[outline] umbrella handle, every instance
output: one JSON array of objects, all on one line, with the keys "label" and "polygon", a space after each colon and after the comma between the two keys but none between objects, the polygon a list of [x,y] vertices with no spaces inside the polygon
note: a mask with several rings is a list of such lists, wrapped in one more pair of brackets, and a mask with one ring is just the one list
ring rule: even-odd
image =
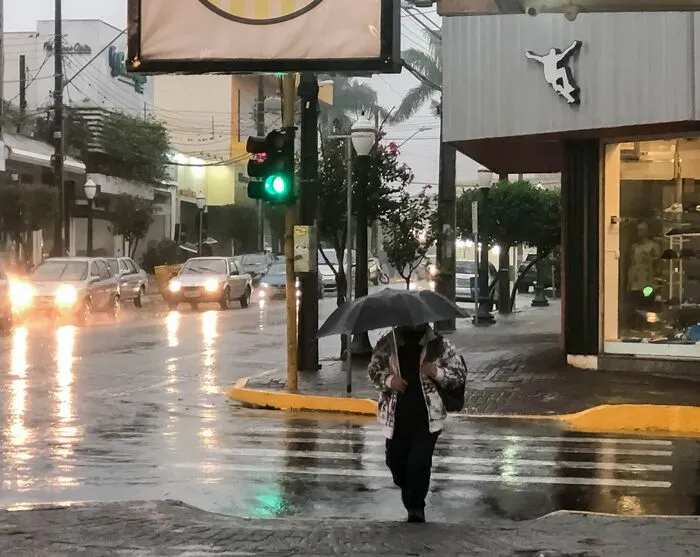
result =
[{"label": "umbrella handle", "polygon": [[390,357],[395,356],[396,360],[396,365],[399,372],[399,377],[401,377],[401,374],[398,356],[398,350],[395,333],[395,329],[393,326],[391,329],[393,351]]}]

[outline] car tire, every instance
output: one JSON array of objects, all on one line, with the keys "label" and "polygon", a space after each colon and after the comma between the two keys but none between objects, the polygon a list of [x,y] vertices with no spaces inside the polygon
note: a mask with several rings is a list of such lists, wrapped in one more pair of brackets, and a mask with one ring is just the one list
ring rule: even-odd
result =
[{"label": "car tire", "polygon": [[145,293],[145,287],[141,286],[138,293],[137,297],[133,300],[134,306],[137,308],[142,308],[143,306],[143,300],[142,298]]},{"label": "car tire", "polygon": [[91,311],[91,300],[88,298],[84,299],[80,308],[76,314],[74,318],[74,324],[79,327],[82,327],[86,325],[90,317]]},{"label": "car tire", "polygon": [[223,292],[221,297],[219,301],[219,305],[221,310],[228,310],[231,308],[231,304],[230,289],[226,288]]},{"label": "car tire", "polygon": [[250,303],[251,295],[251,291],[249,287],[247,287],[245,292],[239,301],[242,308],[246,308],[249,307]]}]

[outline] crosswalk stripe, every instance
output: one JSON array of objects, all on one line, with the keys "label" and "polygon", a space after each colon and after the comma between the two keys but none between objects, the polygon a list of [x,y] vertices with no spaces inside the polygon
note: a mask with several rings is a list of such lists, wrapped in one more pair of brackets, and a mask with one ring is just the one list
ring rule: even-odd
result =
[{"label": "crosswalk stripe", "polygon": [[[611,487],[668,488],[672,486],[671,482],[665,481],[634,480],[605,478],[571,478],[524,476],[510,475],[506,476],[491,474],[467,474],[434,472],[431,477],[435,480],[442,480],[456,482],[487,483],[499,483],[523,485],[528,484],[553,485],[570,485]],[[379,470],[355,470],[311,467],[307,468],[254,465],[256,466],[228,464],[217,466],[218,470],[227,470],[238,473],[318,476],[341,477],[351,477],[365,479],[372,478],[391,479],[390,472]],[[192,469],[201,467],[201,463],[175,463],[175,468]]]},{"label": "crosswalk stripe", "polygon": [[[354,454],[350,453],[321,451],[306,451],[247,448],[229,450],[221,452],[237,457],[274,458],[288,458],[340,460],[353,461],[384,462],[384,455],[377,453]],[[587,470],[603,470],[627,472],[667,472],[673,470],[673,466],[665,464],[627,463],[607,462],[584,462],[545,460],[521,459],[513,459],[508,461],[508,465],[522,466],[563,468]],[[503,460],[499,458],[458,457],[444,456],[442,457],[434,457],[434,465],[445,464],[480,465],[487,464],[503,464]]]},{"label": "crosswalk stripe", "polygon": [[[672,446],[673,442],[668,440],[626,438],[584,437],[529,436],[512,435],[506,434],[502,435],[482,434],[455,434],[445,433],[439,439],[446,440],[483,441],[512,441],[540,443],[575,443],[588,444],[588,443],[637,445],[642,446]],[[260,428],[256,427],[250,431],[243,432],[252,436],[263,434],[296,433],[303,433],[329,435],[343,434],[349,435],[384,436],[382,428],[359,428],[355,429],[331,428],[275,427]]]},{"label": "crosswalk stripe", "polygon": [[[642,456],[663,457],[672,456],[673,452],[669,450],[650,450],[604,447],[600,448],[592,447],[537,446],[529,446],[522,449],[531,452],[560,452],[574,454],[586,454],[632,456]],[[263,438],[245,434],[241,436],[246,440],[258,443],[263,439],[268,442],[273,442],[289,444],[347,445],[360,445],[370,447],[384,446],[385,442],[381,440],[374,440],[310,438],[306,437],[296,438],[274,437]],[[437,449],[446,445],[438,442]]]}]

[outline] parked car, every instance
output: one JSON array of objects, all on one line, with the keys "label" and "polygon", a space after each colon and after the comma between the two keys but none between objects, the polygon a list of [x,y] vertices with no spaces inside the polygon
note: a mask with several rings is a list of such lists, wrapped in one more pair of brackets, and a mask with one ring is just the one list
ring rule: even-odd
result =
[{"label": "parked car", "polygon": [[[284,262],[277,262],[272,265],[266,274],[263,276],[259,285],[258,296],[261,299],[269,299],[284,298],[286,295],[286,266]],[[323,299],[324,291],[323,284],[320,273],[318,276],[318,297]],[[297,297],[301,296],[299,278],[297,277],[295,282],[296,286]]]},{"label": "parked car", "polygon": [[24,319],[37,315],[46,315],[54,319],[66,319],[80,326],[85,325],[93,312],[102,312],[110,314],[115,319],[119,316],[120,300],[118,279],[111,271],[105,259],[85,257],[48,258],[36,268],[31,275],[28,283],[22,282],[15,286],[12,297],[14,313]]},{"label": "parked car", "polygon": [[221,309],[230,309],[232,301],[238,301],[244,309],[249,306],[253,288],[251,275],[242,271],[234,258],[220,257],[198,257],[187,260],[176,276],[169,281],[166,301],[170,309],[174,310],[182,303],[189,303],[194,310],[201,303],[219,303]]},{"label": "parked car", "polygon": [[267,272],[271,265],[279,260],[278,257],[270,253],[262,253],[260,254],[244,254],[236,257],[236,261],[238,262],[242,272],[250,275],[254,285],[257,285],[259,281]]},{"label": "parked car", "polygon": [[[465,260],[456,262],[455,270],[456,288],[456,300],[470,302],[474,302],[476,297],[476,284],[477,276],[476,263],[473,261]],[[497,277],[497,270],[493,264],[489,264],[489,287]],[[496,287],[492,293],[493,301],[498,302],[499,293]]]},{"label": "parked car", "polygon": [[[338,258],[334,249],[319,249],[317,265],[318,274],[322,283],[324,291],[335,291],[337,288],[336,276],[333,269],[338,270]],[[345,266],[345,261],[343,263]]]},{"label": "parked car", "polygon": [[10,290],[10,282],[9,278],[5,272],[1,262],[0,263],[0,331],[4,332],[10,330],[13,324],[13,315]]},{"label": "parked car", "polygon": [[[533,265],[527,272],[521,281],[518,288],[518,292],[522,294],[529,292],[530,287],[534,287],[537,283],[537,265]],[[553,263],[552,263],[551,257],[545,260],[546,264],[543,280],[544,288],[550,288],[552,285],[552,273]],[[518,272],[518,276],[522,273],[529,263],[533,261],[537,258],[537,254],[529,254],[524,261],[519,267]]]},{"label": "parked car", "polygon": [[117,258],[107,258],[106,260],[113,274],[118,278],[119,284],[121,302],[132,301],[137,308],[141,308],[143,304],[142,298],[146,293],[148,278],[146,273],[129,257],[121,257]]}]

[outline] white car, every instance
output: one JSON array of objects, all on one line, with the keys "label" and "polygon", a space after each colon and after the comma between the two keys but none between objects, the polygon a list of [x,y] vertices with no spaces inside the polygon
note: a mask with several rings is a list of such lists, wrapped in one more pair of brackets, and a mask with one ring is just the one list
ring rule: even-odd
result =
[{"label": "white car", "polygon": [[126,301],[133,301],[135,307],[140,308],[144,305],[142,298],[146,294],[148,281],[147,275],[130,257],[119,257],[117,258],[105,258],[112,272],[119,279],[120,295],[120,299],[122,303]]},{"label": "white car", "polygon": [[475,288],[476,266],[475,261],[457,261],[455,269],[456,289],[456,300],[473,302],[474,300],[476,287]]},{"label": "white car", "polygon": [[168,284],[167,303],[171,310],[176,310],[180,303],[189,303],[194,310],[201,303],[219,303],[221,309],[230,309],[232,301],[238,301],[243,309],[249,306],[253,289],[251,276],[242,272],[234,259],[227,257],[199,257],[189,259],[182,267],[177,276],[171,279]]}]

